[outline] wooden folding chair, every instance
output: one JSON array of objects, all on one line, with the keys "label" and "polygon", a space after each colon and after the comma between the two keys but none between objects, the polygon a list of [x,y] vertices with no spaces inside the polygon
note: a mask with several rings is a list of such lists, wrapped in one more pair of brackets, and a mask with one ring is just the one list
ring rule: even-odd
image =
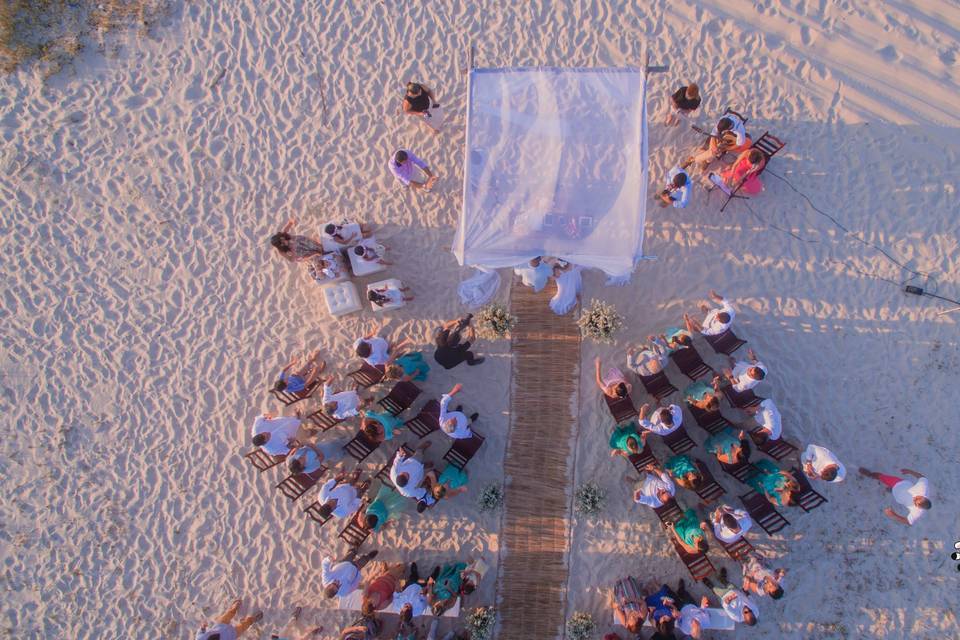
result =
[{"label": "wooden folding chair", "polygon": [[782,438],[775,440],[766,440],[761,443],[755,442],[758,450],[769,456],[777,461],[780,461],[799,451],[797,447],[786,441]]},{"label": "wooden folding chair", "polygon": [[707,375],[711,375],[715,373],[713,369],[706,364],[694,346],[688,346],[672,352],[669,357],[675,363],[682,373],[692,380],[695,381]]},{"label": "wooden folding chair", "polygon": [[645,467],[650,464],[659,464],[659,461],[652,452],[650,445],[647,442],[639,454],[630,454],[626,457],[630,463],[641,476],[644,472]]},{"label": "wooden folding chair", "polygon": [[714,534],[714,538],[732,560],[740,562],[755,550],[751,543],[744,537],[739,538],[738,540],[732,543],[728,543],[721,540]]},{"label": "wooden folding chair", "polygon": [[273,456],[264,452],[259,446],[242,457],[246,458],[260,473],[274,467],[284,462],[287,456],[286,455],[278,456]]},{"label": "wooden folding chair", "polygon": [[753,520],[770,536],[783,529],[790,524],[788,520],[779,513],[770,503],[765,496],[754,491],[750,492],[739,497]]},{"label": "wooden folding chair", "polygon": [[694,581],[700,581],[716,573],[716,569],[705,553],[701,553],[691,554],[684,549],[670,530],[665,531],[677,554],[688,570]]},{"label": "wooden folding chair", "polygon": [[807,513],[829,501],[826,498],[813,489],[808,479],[800,468],[793,468],[790,471],[800,486],[799,506]]},{"label": "wooden folding chair", "polygon": [[430,400],[421,409],[417,416],[405,422],[405,427],[409,428],[411,432],[421,439],[429,435],[439,429],[440,403],[436,400]]},{"label": "wooden folding chair", "polygon": [[637,410],[629,395],[623,398],[610,398],[605,392],[603,396],[607,406],[616,423],[620,424],[637,417]]},{"label": "wooden folding chair", "polygon": [[687,403],[687,407],[697,424],[711,435],[715,435],[727,427],[731,427],[735,426],[727,420],[721,413],[719,408],[711,411],[701,409],[691,404]]},{"label": "wooden folding chair", "polygon": [[663,441],[671,450],[675,454],[681,454],[691,450],[697,446],[695,442],[690,438],[684,426],[681,425],[669,434],[662,436]]},{"label": "wooden folding chair", "polygon": [[363,543],[371,534],[371,530],[366,527],[363,520],[365,511],[369,503],[366,498],[356,513],[350,517],[347,524],[338,534],[338,538],[345,541],[351,547],[355,549],[360,547]]},{"label": "wooden folding chair", "polygon": [[303,418],[303,422],[307,423],[308,429],[311,425],[322,432],[325,432],[344,421],[343,419],[336,418],[325,413],[322,408]]},{"label": "wooden folding chair", "polygon": [[319,469],[311,473],[305,473],[291,474],[275,486],[282,494],[292,501],[296,501],[319,481],[327,471],[327,466],[321,466]]},{"label": "wooden folding chair", "polygon": [[721,467],[724,472],[745,485],[746,477],[752,473],[760,472],[755,466],[748,462],[743,462],[736,464],[730,464],[718,461]]},{"label": "wooden folding chair", "polygon": [[682,511],[674,498],[672,498],[660,507],[653,509],[662,524],[666,524],[668,522],[674,522],[683,515]]},{"label": "wooden folding chair", "polygon": [[764,399],[755,394],[752,389],[741,392],[735,390],[729,385],[723,388],[723,393],[732,406],[739,409],[742,409],[759,405]]},{"label": "wooden folding chair", "polygon": [[670,381],[664,372],[661,371],[653,375],[647,376],[637,375],[646,391],[658,401],[660,401],[678,390]]},{"label": "wooden folding chair", "polygon": [[720,334],[712,336],[705,335],[704,337],[714,350],[718,354],[730,355],[748,342],[738,338],[733,332],[731,328],[729,328]]},{"label": "wooden folding chair", "polygon": [[374,366],[364,362],[359,369],[352,371],[347,374],[360,388],[367,388],[376,384],[382,381],[385,375],[385,366]]},{"label": "wooden folding chair", "polygon": [[698,486],[694,490],[695,492],[706,505],[712,502],[726,493],[724,488],[716,481],[706,464],[701,460],[694,458],[694,463],[698,470],[702,479]]},{"label": "wooden folding chair", "polygon": [[298,402],[309,398],[322,382],[321,378],[316,379],[299,392],[279,391],[271,388],[270,392],[274,397],[286,406],[292,405]]},{"label": "wooden folding chair", "polygon": [[411,406],[421,392],[420,388],[412,382],[408,381],[399,381],[391,390],[388,395],[381,399],[378,404],[391,414],[397,416]]},{"label": "wooden folding chair", "polygon": [[345,451],[359,462],[364,460],[374,451],[378,448],[380,444],[370,440],[363,431],[359,431],[344,447]]},{"label": "wooden folding chair", "polygon": [[475,455],[482,445],[485,438],[474,431],[473,438],[457,439],[443,457],[444,460],[456,468],[462,470],[466,465]]},{"label": "wooden folding chair", "polygon": [[322,505],[317,501],[313,501],[304,511],[312,520],[323,526],[334,517],[332,513],[328,516],[324,517],[321,515],[319,510]]},{"label": "wooden folding chair", "polygon": [[[785,143],[771,134],[767,131],[762,136],[752,143],[751,148],[759,150],[764,155],[764,165],[755,175],[759,176],[765,171],[770,161],[781,149],[785,147]],[[726,200],[720,210],[722,212],[733,198],[737,198],[744,199],[748,199],[747,196],[739,195],[738,193],[742,185],[737,185],[736,189],[728,195]]]},{"label": "wooden folding chair", "polygon": [[[396,489],[390,477],[390,473],[396,453],[392,456],[390,456],[388,461],[373,475],[386,485],[393,489]],[[412,449],[405,444],[402,444],[398,450],[402,450],[407,457],[412,456],[414,452]]]}]

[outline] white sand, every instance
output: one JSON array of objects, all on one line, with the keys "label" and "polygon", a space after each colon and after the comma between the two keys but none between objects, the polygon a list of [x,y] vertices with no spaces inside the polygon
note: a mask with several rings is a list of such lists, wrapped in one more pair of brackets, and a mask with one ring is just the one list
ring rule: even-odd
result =
[{"label": "white sand", "polygon": [[[744,3],[555,6],[541,1],[504,11],[494,4],[238,2],[181,4],[152,37],[118,36],[45,84],[30,70],[0,80],[2,247],[0,406],[7,417],[1,446],[3,633],[12,638],[149,636],[181,639],[238,593],[266,612],[261,636],[280,627],[295,604],[331,631],[347,617],[324,611],[318,575],[322,549],[336,549],[333,526],[320,529],[274,491],[279,469],[258,476],[241,458],[255,414],[278,407],[265,390],[289,352],[322,347],[332,366],[348,369],[349,343],[376,321],[370,311],[336,322],[327,317],[314,282],[271,254],[266,239],[292,214],[310,231],[331,216],[358,216],[376,225],[396,264],[389,272],[413,287],[417,302],[386,317],[389,334],[419,338],[439,319],[458,314],[454,287],[463,274],[448,251],[459,209],[467,58],[473,44],[478,66],[639,64],[647,48],[652,63],[671,63],[671,72],[651,80],[651,111],[661,119],[664,95],[682,79],[700,80],[711,117],[729,104],[748,113],[752,133],[769,129],[789,144],[772,166],[845,224],[922,270],[936,273],[942,295],[959,295],[957,220],[959,12],[954,2]],[[583,349],[576,483],[592,478],[612,491],[609,507],[598,523],[575,522],[568,608],[603,616],[606,593],[625,565],[636,575],[673,581],[683,573],[651,515],[633,507],[619,477],[629,467],[606,456],[609,420],[589,377],[594,355],[621,360],[627,343],[679,320],[712,286],[733,297],[740,310],[736,328],[772,367],[767,389],[781,406],[787,438],[830,446],[852,471],[846,483],[821,489],[831,502],[813,514],[787,513],[793,525],[774,538],[751,537],[792,572],[783,601],[763,601],[761,625],[736,637],[956,638],[957,573],[948,558],[958,527],[957,404],[949,394],[958,375],[957,314],[936,315],[943,305],[911,297],[857,270],[900,282],[908,276],[871,249],[847,240],[776,178],[767,177],[768,191],[751,203],[763,224],[736,202],[721,217],[698,191],[689,210],[649,210],[646,251],[660,260],[643,264],[627,289],[604,289],[599,274],[588,275],[584,294],[614,301],[630,322],[617,345]],[[471,492],[375,541],[386,559],[418,560],[423,565],[478,554],[497,561],[499,515],[477,515],[476,493],[500,474],[509,394],[509,347],[501,342],[481,368],[455,370],[466,405],[478,408],[487,444],[471,466]],[[935,509],[910,530],[883,518],[883,488],[854,475],[859,464],[891,472],[905,465],[930,474]],[[447,131],[434,139],[396,113],[403,81],[427,80],[447,109]],[[437,167],[442,178],[431,196],[398,190],[386,170],[387,156],[399,146],[408,146]],[[697,139],[688,131],[665,128],[651,122],[651,166],[658,179]],[[425,388],[437,396],[454,378],[434,373]],[[494,602],[492,578],[472,603]],[[765,226],[787,227],[809,243]]]}]

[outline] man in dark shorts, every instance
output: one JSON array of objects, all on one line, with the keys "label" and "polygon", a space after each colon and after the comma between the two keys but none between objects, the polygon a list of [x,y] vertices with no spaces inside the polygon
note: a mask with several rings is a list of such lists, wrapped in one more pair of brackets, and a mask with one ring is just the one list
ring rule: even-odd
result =
[{"label": "man in dark shorts", "polygon": [[434,338],[436,349],[434,357],[437,362],[446,369],[451,369],[466,360],[468,367],[482,363],[485,358],[476,356],[470,351],[471,341],[461,342],[461,334],[466,328],[471,339],[475,339],[475,333],[471,323],[473,315],[468,313],[465,317],[445,322],[436,332]]}]

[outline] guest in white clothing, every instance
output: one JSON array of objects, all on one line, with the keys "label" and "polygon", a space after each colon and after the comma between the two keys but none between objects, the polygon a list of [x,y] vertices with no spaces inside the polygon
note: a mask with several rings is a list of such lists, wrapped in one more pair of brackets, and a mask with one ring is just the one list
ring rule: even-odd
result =
[{"label": "guest in white clothing", "polygon": [[715,537],[722,542],[729,544],[739,541],[752,526],[752,519],[746,511],[741,509],[736,509],[726,504],[722,504],[712,512],[710,517],[713,527]]},{"label": "guest in white clothing", "polygon": [[703,630],[707,629],[710,621],[710,616],[708,611],[709,603],[709,599],[703,595],[699,606],[692,604],[686,604],[680,610],[680,614],[676,621],[676,629],[696,640],[700,640],[702,637]]},{"label": "guest in white clothing", "polygon": [[453,396],[460,392],[462,388],[462,384],[456,384],[449,392],[441,397],[439,422],[441,430],[453,439],[465,439],[473,437],[473,433],[470,426],[480,415],[475,412],[468,418],[461,410],[463,406],[459,406],[453,411],[449,411],[448,408]]},{"label": "guest in white clothing", "polygon": [[645,469],[638,488],[634,491],[634,501],[639,504],[643,504],[652,508],[659,508],[671,500],[675,494],[675,485],[667,472],[653,464],[649,464]]},{"label": "guest in white clothing", "polygon": [[845,467],[831,451],[819,445],[810,444],[800,456],[800,461],[805,475],[810,478],[815,478],[829,482],[842,482],[845,477]]},{"label": "guest in white clothing", "polygon": [[720,570],[720,581],[725,586],[715,586],[709,578],[704,578],[702,582],[719,596],[724,610],[728,617],[737,622],[752,626],[756,625],[759,612],[757,605],[748,595],[728,581],[726,569],[725,567]]},{"label": "guest in white clothing", "polygon": [[668,183],[664,189],[660,192],[659,197],[661,207],[671,206],[675,208],[684,208],[688,205],[691,187],[691,181],[688,174],[683,168],[676,166],[669,171],[668,176]]},{"label": "guest in white clothing", "polygon": [[216,619],[212,627],[208,628],[204,624],[196,635],[194,640],[237,640],[251,626],[263,618],[262,611],[246,616],[236,625],[231,624],[242,605],[242,600],[238,599],[233,601],[228,609]]},{"label": "guest in white clothing", "polygon": [[365,482],[358,485],[359,471],[355,471],[350,481],[346,481],[348,476],[344,473],[339,474],[334,478],[327,480],[321,488],[319,497],[317,501],[320,505],[318,514],[323,518],[335,517],[340,518],[346,518],[357,512],[363,502],[360,496],[369,487],[369,482]]},{"label": "guest in white clothing", "polygon": [[398,493],[405,497],[427,502],[428,506],[433,501],[426,490],[421,486],[425,473],[425,468],[423,464],[411,455],[407,455],[401,447],[396,453],[389,473],[391,481],[395,486]]},{"label": "guest in white clothing", "polygon": [[357,549],[351,549],[344,558],[335,563],[330,557],[324,557],[321,566],[321,582],[325,596],[329,599],[347,596],[358,588],[361,580],[361,571],[365,565],[377,555],[378,551],[374,550],[357,559]]},{"label": "guest in white clothing", "polygon": [[911,526],[933,506],[929,498],[929,488],[927,479],[918,472],[905,468],[900,469],[902,473],[916,477],[918,481],[914,482],[898,477],[871,471],[862,467],[858,470],[862,475],[876,479],[890,489],[896,502],[906,508],[908,513],[906,517],[899,515],[891,508],[885,508],[884,513],[890,518],[902,524]]},{"label": "guest in white clothing", "polygon": [[748,353],[749,362],[741,361],[735,363],[732,369],[726,369],[723,373],[725,377],[735,391],[741,393],[752,389],[758,385],[767,376],[767,369],[765,365],[758,360],[754,351],[749,348]]},{"label": "guest in white clothing", "polygon": [[514,268],[515,274],[520,276],[523,284],[532,288],[536,292],[541,291],[546,285],[553,272],[553,267],[541,255],[530,260],[529,263]]},{"label": "guest in white clothing", "polygon": [[386,340],[378,336],[379,329],[375,329],[374,331],[355,341],[353,347],[357,356],[363,359],[371,366],[382,366],[386,364],[389,358],[390,348],[390,343]]},{"label": "guest in white clothing", "polygon": [[324,381],[322,401],[324,410],[327,414],[337,419],[342,420],[359,415],[359,410],[361,406],[361,400],[358,394],[355,390],[348,390],[335,393],[331,384],[333,378],[329,377]]},{"label": "guest in white clothing", "polygon": [[707,303],[701,304],[701,311],[706,314],[702,323],[693,318],[688,314],[684,314],[684,319],[687,330],[693,333],[698,332],[705,336],[714,336],[722,334],[729,329],[735,317],[735,310],[728,300],[712,289],[708,295],[721,306],[712,308]]},{"label": "guest in white clothing", "polygon": [[773,400],[768,398],[763,400],[758,406],[743,409],[745,412],[752,415],[759,425],[751,434],[756,441],[760,443],[767,441],[774,441],[779,440],[782,434],[782,430],[781,415]]},{"label": "guest in white clothing", "polygon": [[269,414],[264,414],[255,420],[252,430],[252,439],[253,445],[259,447],[266,453],[273,456],[287,455],[295,444],[301,421],[299,417],[274,417]]},{"label": "guest in white clothing", "polygon": [[678,405],[672,404],[667,407],[658,409],[651,414],[651,406],[646,403],[640,407],[638,415],[640,427],[655,434],[662,436],[667,435],[677,430],[682,424],[683,417],[682,410]]},{"label": "guest in white clothing", "polygon": [[668,358],[666,346],[658,337],[650,335],[648,339],[649,343],[638,351],[635,347],[629,347],[627,354],[627,367],[638,375],[644,377],[648,377],[662,372]]},{"label": "guest in white clothing", "polygon": [[786,573],[786,569],[771,570],[763,561],[758,553],[751,553],[743,562],[743,588],[745,592],[761,596],[767,595],[774,599],[780,599],[784,593],[782,583]]}]

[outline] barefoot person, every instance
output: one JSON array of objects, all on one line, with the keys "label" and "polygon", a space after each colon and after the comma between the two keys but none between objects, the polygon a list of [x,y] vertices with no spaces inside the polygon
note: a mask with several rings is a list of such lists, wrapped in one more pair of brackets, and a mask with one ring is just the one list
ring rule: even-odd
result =
[{"label": "barefoot person", "polygon": [[668,435],[679,429],[682,424],[683,417],[682,410],[678,405],[672,404],[666,407],[659,408],[651,413],[651,406],[646,402],[640,409],[638,413],[639,425],[642,429],[661,436]]},{"label": "barefoot person", "polygon": [[915,482],[898,477],[872,471],[862,467],[858,470],[861,475],[875,479],[891,490],[895,501],[907,509],[907,517],[898,514],[891,508],[887,508],[883,511],[888,517],[897,522],[910,526],[931,508],[932,504],[929,498],[929,488],[927,479],[918,472],[905,468],[901,468],[901,473],[918,478]]},{"label": "barefoot person", "polygon": [[710,173],[703,182],[708,191],[715,187],[719,187],[724,193],[730,195],[741,191],[749,195],[755,195],[763,190],[763,185],[758,175],[763,169],[766,163],[766,159],[762,152],[757,149],[748,149],[740,154],[731,166],[717,173]]},{"label": "barefoot person", "polygon": [[318,240],[305,236],[291,234],[297,220],[291,217],[281,231],[271,236],[270,243],[284,259],[293,262],[304,260],[316,255],[324,254],[322,243]]},{"label": "barefoot person", "polygon": [[824,447],[811,443],[800,456],[800,460],[804,473],[808,478],[821,480],[834,483],[843,481],[845,477],[845,467],[831,451]]},{"label": "barefoot person", "polygon": [[749,361],[736,361],[732,369],[724,369],[723,375],[735,391],[739,393],[751,390],[767,377],[767,368],[757,357],[755,353],[752,349],[748,349],[747,353]]},{"label": "barefoot person", "polygon": [[671,169],[668,175],[668,182],[659,195],[660,206],[663,207],[671,206],[675,208],[685,208],[689,202],[691,187],[690,177],[685,170],[678,166]]},{"label": "barefoot person", "polygon": [[296,444],[301,421],[299,417],[290,416],[286,417],[274,417],[270,414],[264,414],[256,418],[252,428],[252,445],[259,447],[266,453],[273,456],[280,456],[287,455]]},{"label": "barefoot person", "polygon": [[401,106],[402,110],[406,115],[418,118],[420,122],[430,127],[434,134],[438,134],[442,119],[439,105],[433,93],[424,85],[420,83],[408,82],[406,86],[406,91]]},{"label": "barefoot person", "polygon": [[[435,183],[437,178],[426,163],[410,151],[401,149],[397,151],[391,159],[389,165],[391,171],[396,178],[405,186],[413,187],[415,189],[424,189],[429,191]],[[425,181],[418,181],[414,179],[416,168],[420,168],[427,177]]]},{"label": "barefoot person", "polygon": [[398,287],[386,286],[368,290],[367,298],[374,305],[381,308],[387,305],[396,305],[402,303],[413,301],[416,297],[408,293],[412,290],[408,287]]},{"label": "barefoot person", "polygon": [[351,475],[343,472],[328,480],[322,485],[317,501],[320,505],[318,514],[323,518],[345,518],[354,515],[363,504],[360,495],[366,491],[369,486],[369,480],[359,484],[360,471],[356,470]]},{"label": "barefoot person", "polygon": [[800,488],[798,483],[791,473],[780,469],[775,463],[766,459],[759,459],[754,464],[757,470],[748,475],[744,482],[758,493],[765,496],[770,503],[775,506],[790,506],[799,504]]},{"label": "barefoot person", "polygon": [[458,383],[447,393],[441,396],[440,406],[439,423],[441,429],[445,434],[454,439],[467,439],[473,437],[473,432],[470,425],[479,417],[479,413],[474,412],[469,418],[461,411],[462,406],[458,406],[455,410],[449,411],[449,405],[453,397],[462,390],[462,385]]},{"label": "barefoot person", "polygon": [[660,507],[672,500],[675,493],[675,486],[669,474],[655,464],[651,463],[646,466],[642,475],[639,486],[634,493],[634,502],[648,506],[655,509]]},{"label": "barefoot person", "polygon": [[609,367],[605,375],[601,376],[601,360],[599,356],[595,358],[595,380],[597,385],[606,397],[614,400],[628,398],[632,390],[632,387],[625,377],[622,371],[616,367]]},{"label": "barefoot person", "polygon": [[735,508],[725,504],[721,504],[710,515],[715,537],[723,543],[731,544],[743,538],[744,534],[751,529],[753,522],[749,514],[744,510]]},{"label": "barefoot person", "polygon": [[358,243],[372,234],[372,230],[366,225],[362,223],[343,221],[340,223],[330,223],[324,226],[323,234],[323,238],[331,242],[341,249],[345,249]]},{"label": "barefoot person", "polygon": [[361,579],[361,571],[367,563],[377,556],[378,551],[374,550],[362,556],[357,557],[357,549],[352,549],[340,560],[335,562],[329,557],[323,557],[321,565],[321,584],[325,598],[330,599],[337,597],[344,597],[355,591],[359,587]]},{"label": "barefoot person", "polygon": [[611,456],[622,456],[627,457],[631,455],[639,454],[643,449],[646,443],[647,431],[639,432],[635,422],[631,422],[615,426],[610,438],[609,443],[611,450]]},{"label": "barefoot person", "polygon": [[682,86],[671,95],[669,101],[670,112],[667,117],[665,124],[668,126],[677,126],[681,121],[681,119],[687,119],[698,109],[702,101],[698,85],[690,82],[687,86]]},{"label": "barefoot person", "polygon": [[636,634],[640,633],[649,613],[645,600],[640,582],[637,578],[628,576],[617,581],[614,587],[610,605],[614,612],[615,620],[630,632]]},{"label": "barefoot person", "polygon": [[786,569],[771,570],[755,551],[749,555],[743,562],[743,591],[760,596],[769,596],[773,599],[780,599],[783,595],[782,581],[786,574]]},{"label": "barefoot person", "polygon": [[273,389],[279,392],[299,393],[308,388],[325,368],[327,363],[319,357],[320,349],[316,349],[309,355],[305,361],[301,362],[299,356],[295,356],[284,366],[275,383]]},{"label": "barefoot person", "polygon": [[648,345],[641,345],[639,349],[630,346],[627,353],[627,367],[639,376],[646,378],[662,372],[668,358],[666,346],[655,336],[650,335],[648,339]]},{"label": "barefoot person", "polygon": [[700,520],[694,509],[686,509],[681,518],[674,522],[666,524],[682,548],[689,554],[705,553],[708,548],[706,537],[707,523]]},{"label": "barefoot person", "polygon": [[323,384],[323,391],[321,400],[324,412],[332,417],[340,420],[344,420],[358,415],[362,402],[356,390],[350,389],[338,392],[335,392],[332,385],[333,377],[331,376],[324,379]]},{"label": "barefoot person", "polygon": [[719,307],[711,307],[706,303],[701,304],[700,309],[705,315],[703,321],[699,322],[688,314],[684,314],[684,318],[686,329],[692,333],[698,332],[705,336],[717,336],[728,330],[735,317],[735,310],[728,300],[712,289],[709,294],[712,299],[719,304]]},{"label": "barefoot person", "polygon": [[749,451],[743,430],[736,432],[728,427],[724,427],[721,431],[708,437],[703,444],[705,450],[709,453],[716,456],[721,465],[735,465],[748,461]]},{"label": "barefoot person", "polygon": [[245,617],[236,625],[231,624],[242,604],[242,599],[236,599],[225,612],[215,619],[214,624],[208,629],[204,624],[196,635],[194,640],[237,640],[251,626],[263,618],[263,613],[260,611]]},{"label": "barefoot person", "polygon": [[752,626],[756,625],[759,610],[752,598],[729,582],[725,566],[720,571],[719,578],[722,586],[715,586],[709,578],[705,578],[701,581],[719,596],[724,612],[735,622],[742,623]]},{"label": "barefoot person", "polygon": [[392,349],[390,343],[385,339],[378,336],[379,328],[375,328],[373,331],[356,340],[353,345],[354,350],[356,355],[365,360],[366,363],[372,366],[385,366],[389,359],[389,355]]}]

